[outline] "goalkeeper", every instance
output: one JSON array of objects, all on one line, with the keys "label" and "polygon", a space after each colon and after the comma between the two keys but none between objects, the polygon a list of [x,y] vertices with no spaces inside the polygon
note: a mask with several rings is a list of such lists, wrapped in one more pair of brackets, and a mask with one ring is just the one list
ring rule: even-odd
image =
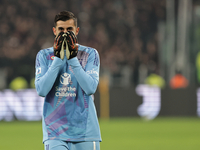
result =
[{"label": "goalkeeper", "polygon": [[41,50],[37,53],[35,69],[36,67],[35,87],[38,95],[45,97],[43,112],[42,127],[43,125],[43,141],[45,150],[100,150],[100,143],[101,139],[100,130],[95,107],[94,102],[93,95],[96,91],[99,80],[99,69],[100,65],[99,54],[95,49],[78,44],[77,40],[77,36],[79,32],[79,27],[77,27],[77,19],[74,14],[68,11],[62,11],[56,15],[54,20],[55,26],[53,28],[53,32],[55,36],[55,39],[53,47]]}]

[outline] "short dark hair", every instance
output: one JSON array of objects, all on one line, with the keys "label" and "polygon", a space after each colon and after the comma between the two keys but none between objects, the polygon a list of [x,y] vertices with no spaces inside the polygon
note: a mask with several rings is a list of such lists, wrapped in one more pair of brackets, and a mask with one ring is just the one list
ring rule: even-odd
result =
[{"label": "short dark hair", "polygon": [[72,12],[66,11],[62,11],[58,13],[55,17],[54,22],[54,26],[58,25],[57,24],[57,21],[61,20],[62,21],[66,21],[72,19],[74,20],[74,24],[77,28],[77,18]]}]

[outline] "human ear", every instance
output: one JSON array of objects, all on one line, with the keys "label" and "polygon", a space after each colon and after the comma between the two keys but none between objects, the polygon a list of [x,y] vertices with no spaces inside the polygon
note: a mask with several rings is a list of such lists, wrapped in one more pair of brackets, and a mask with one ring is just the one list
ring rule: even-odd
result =
[{"label": "human ear", "polygon": [[56,36],[56,28],[54,26],[52,29],[55,36]]},{"label": "human ear", "polygon": [[77,36],[79,32],[80,28],[78,27],[77,27],[75,35]]}]

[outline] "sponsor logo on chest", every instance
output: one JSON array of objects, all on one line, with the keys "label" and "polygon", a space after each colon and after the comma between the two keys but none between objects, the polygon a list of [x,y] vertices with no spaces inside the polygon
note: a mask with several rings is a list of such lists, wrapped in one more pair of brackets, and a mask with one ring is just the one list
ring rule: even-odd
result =
[{"label": "sponsor logo on chest", "polygon": [[64,97],[62,96],[69,97],[76,97],[76,88],[74,87],[68,86],[72,84],[71,78],[71,74],[65,73],[63,73],[60,77],[60,78],[59,80],[62,86],[63,87],[56,86],[56,91],[55,96],[60,96]]}]

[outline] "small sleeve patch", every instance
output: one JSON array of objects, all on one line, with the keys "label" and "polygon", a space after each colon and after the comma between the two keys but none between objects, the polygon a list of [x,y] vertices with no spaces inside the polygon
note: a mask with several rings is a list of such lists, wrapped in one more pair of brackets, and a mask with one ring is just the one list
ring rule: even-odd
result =
[{"label": "small sleeve patch", "polygon": [[41,67],[39,68],[37,68],[36,73],[36,75],[40,75],[41,73]]}]

